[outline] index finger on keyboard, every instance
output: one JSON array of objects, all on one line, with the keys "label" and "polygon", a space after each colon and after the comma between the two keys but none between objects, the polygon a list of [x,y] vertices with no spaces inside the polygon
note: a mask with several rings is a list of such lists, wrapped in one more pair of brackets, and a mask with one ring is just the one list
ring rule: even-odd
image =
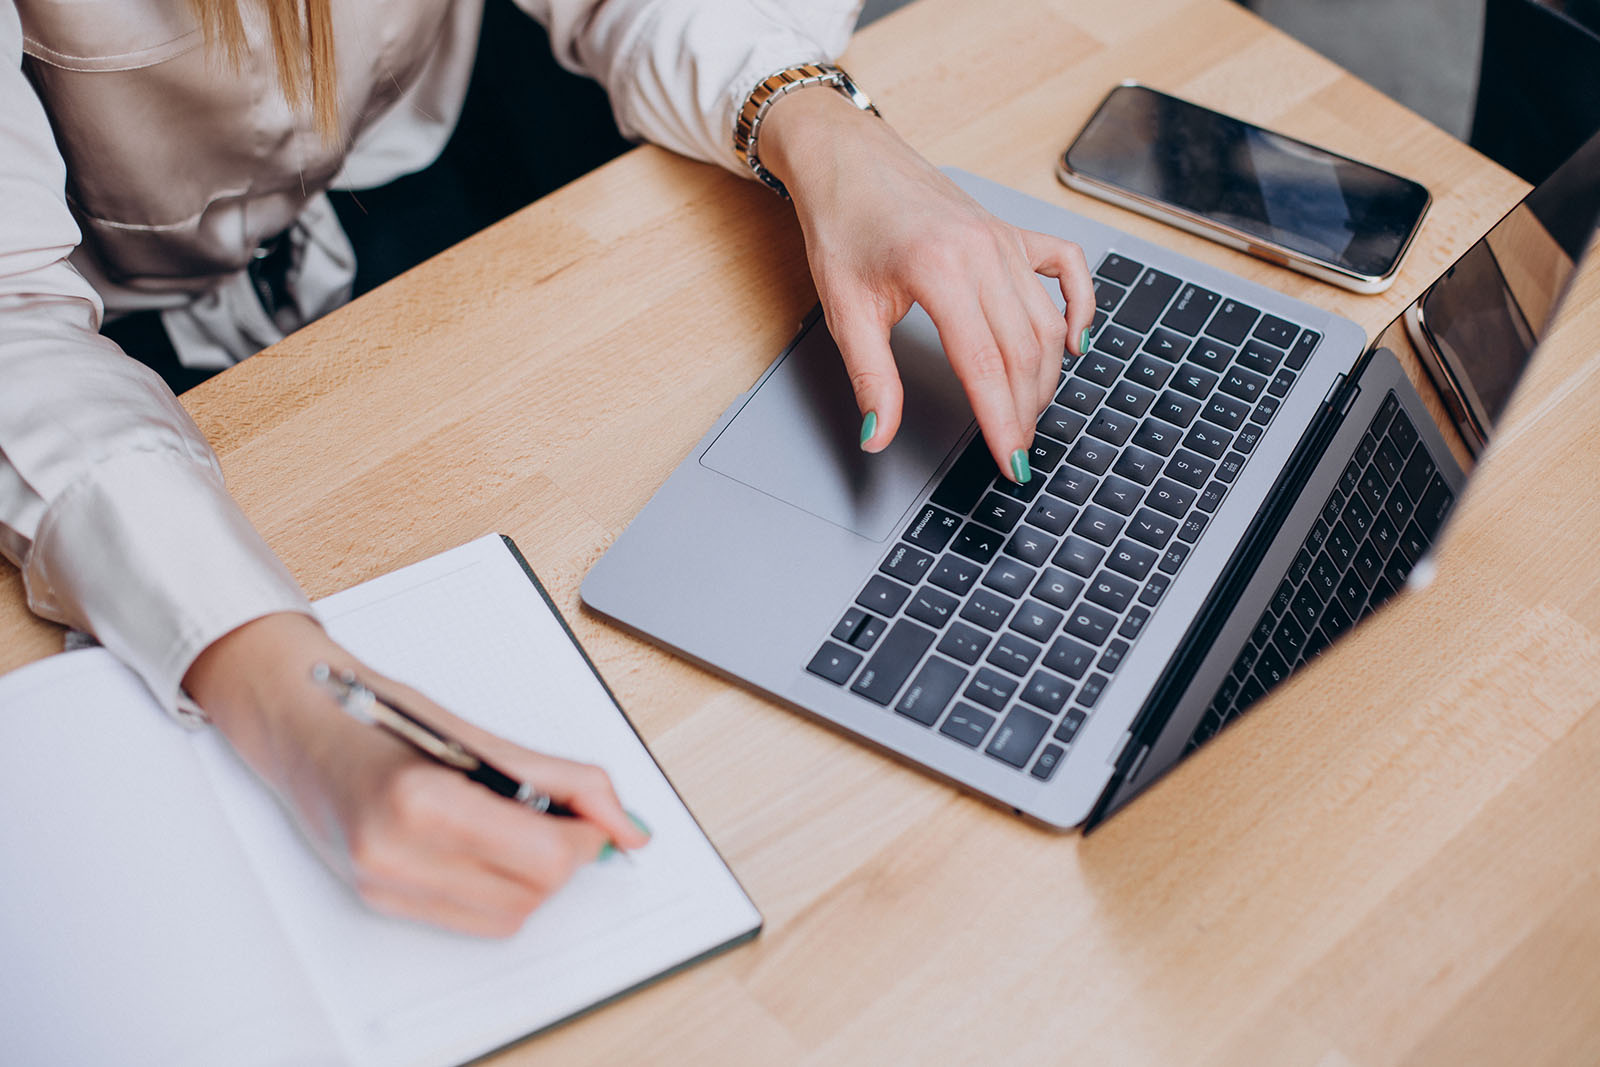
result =
[{"label": "index finger on keyboard", "polygon": [[1031,231],[1021,231],[1024,248],[1036,273],[1058,280],[1066,306],[1065,314],[1068,330],[1068,345],[1076,355],[1083,355],[1087,346],[1083,344],[1084,332],[1090,326],[1095,310],[1095,295],[1088,266],[1080,246],[1059,238]]},{"label": "index finger on keyboard", "polygon": [[964,389],[998,469],[1010,480],[1022,480],[1014,458],[1026,449],[1032,438],[1032,424],[1024,426],[1018,418],[1016,401],[1006,361],[974,293],[967,289],[924,299],[924,304],[937,328],[947,356]]}]

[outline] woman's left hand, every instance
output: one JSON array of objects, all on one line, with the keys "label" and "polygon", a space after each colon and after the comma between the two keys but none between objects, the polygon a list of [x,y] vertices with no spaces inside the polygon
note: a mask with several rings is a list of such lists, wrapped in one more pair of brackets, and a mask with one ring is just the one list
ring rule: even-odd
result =
[{"label": "woman's left hand", "polygon": [[[1081,355],[1095,307],[1090,273],[1079,246],[1054,236],[1019,229],[995,218],[907,145],[885,121],[858,110],[839,93],[817,86],[790,93],[773,104],[762,124],[759,145],[762,163],[786,184],[802,224],[810,264],[830,330],[839,347],[863,418],[862,448],[875,453],[890,444],[901,421],[903,391],[889,341],[889,330],[918,302],[930,314],[999,469],[1015,481],[1028,480],[1027,453],[1038,417],[1053,398],[1065,349]],[[1056,278],[1067,306],[1065,315],[1057,311],[1037,275]]]}]

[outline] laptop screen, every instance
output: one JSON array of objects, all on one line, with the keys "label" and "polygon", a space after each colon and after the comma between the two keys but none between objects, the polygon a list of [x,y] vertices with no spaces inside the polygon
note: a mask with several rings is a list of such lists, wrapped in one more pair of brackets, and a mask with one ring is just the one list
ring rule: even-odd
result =
[{"label": "laptop screen", "polygon": [[1485,446],[1534,350],[1553,322],[1556,307],[1571,279],[1600,213],[1600,137],[1598,133],[1447,270],[1378,342],[1404,356],[1408,348],[1428,370],[1458,425],[1467,448],[1476,454]]}]

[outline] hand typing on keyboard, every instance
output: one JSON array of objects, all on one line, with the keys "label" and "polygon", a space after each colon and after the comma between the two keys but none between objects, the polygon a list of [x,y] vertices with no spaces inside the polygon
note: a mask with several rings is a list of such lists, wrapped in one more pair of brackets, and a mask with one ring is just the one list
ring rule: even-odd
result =
[{"label": "hand typing on keyboard", "polygon": [[[1063,359],[1054,400],[1038,420],[1025,484],[997,477],[985,437],[974,436],[901,531],[902,535],[804,667],[811,675],[987,758],[1046,783],[1051,780],[1205,531],[1321,339],[1319,333],[1111,250],[1096,266],[1090,352]],[[1330,551],[1297,562],[1257,640],[1236,668],[1232,694],[1247,702],[1284,675],[1320,617],[1329,636],[1347,627],[1371,589],[1402,580],[1411,542],[1422,544],[1452,501],[1427,456],[1412,452],[1418,436],[1395,406],[1386,407],[1321,526]],[[1274,633],[1293,645],[1261,650]],[[1396,576],[1379,580],[1386,558]],[[1394,441],[1375,439],[1385,425]]]},{"label": "hand typing on keyboard", "polygon": [[[791,191],[828,326],[841,351],[863,419],[860,447],[874,453],[890,444],[901,421],[903,391],[889,343],[889,329],[919,302],[936,324],[951,365],[962,382],[995,463],[1010,481],[1023,484],[1031,478],[1029,451],[1037,421],[1056,391],[1064,350],[1081,356],[1096,303],[1089,272],[1079,246],[1055,237],[1017,229],[988,214],[905,143],[886,122],[862,112],[837,93],[826,90],[791,92],[774,105],[762,128],[762,161]],[[1057,278],[1068,308],[1058,313],[1037,276]]]}]

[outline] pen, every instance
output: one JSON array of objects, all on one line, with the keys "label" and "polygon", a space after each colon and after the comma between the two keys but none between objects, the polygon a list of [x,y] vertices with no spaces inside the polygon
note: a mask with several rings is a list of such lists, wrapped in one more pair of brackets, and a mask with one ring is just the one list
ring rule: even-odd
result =
[{"label": "pen", "polygon": [[[365,724],[378,726],[438,763],[459,771],[469,779],[537,813],[566,818],[579,818],[578,813],[527,781],[520,780],[498,768],[463,744],[390,701],[382,698],[349,670],[335,671],[325,662],[312,667],[311,678],[332,695],[346,714]],[[601,858],[615,851],[632,860],[631,856],[608,843]]]}]

